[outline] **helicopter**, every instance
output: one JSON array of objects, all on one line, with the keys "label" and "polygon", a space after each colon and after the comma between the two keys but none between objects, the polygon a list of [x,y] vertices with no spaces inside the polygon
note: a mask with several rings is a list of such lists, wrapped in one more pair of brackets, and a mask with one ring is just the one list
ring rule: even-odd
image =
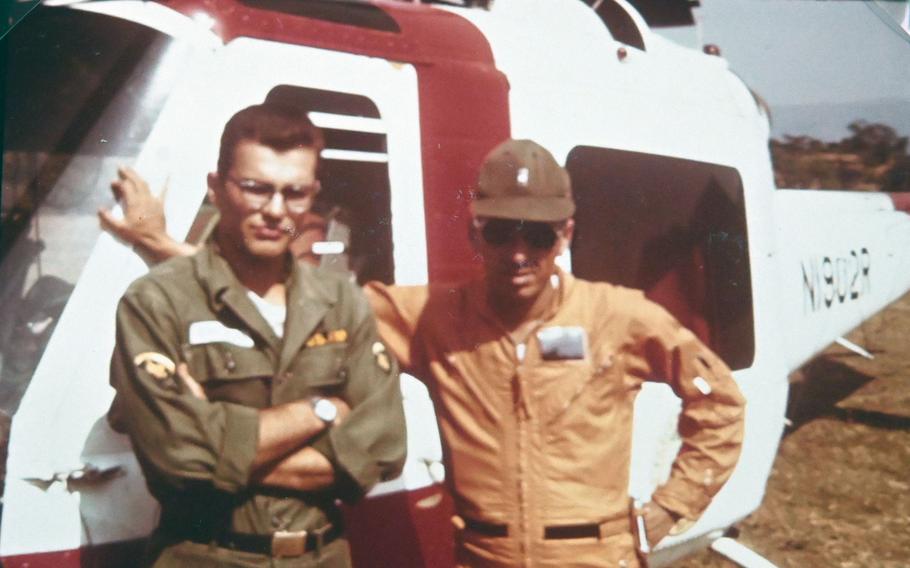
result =
[{"label": "helicopter", "polygon": [[[478,269],[466,228],[471,186],[484,155],[505,138],[530,138],[545,146],[570,171],[577,208],[574,243],[558,262],[577,276],[638,288],[669,310],[727,362],[748,403],[743,451],[736,471],[694,527],[665,539],[650,555],[651,566],[661,566],[708,547],[743,558],[743,547],[723,535],[760,505],[786,420],[788,373],[910,289],[910,198],[901,194],[776,189],[769,150],[769,109],[715,51],[685,48],[654,32],[645,18],[686,18],[689,2],[542,0],[446,2],[247,0],[112,0],[46,3],[25,22],[54,31],[52,41],[38,34],[11,49],[9,76],[24,77],[11,96],[6,128],[22,142],[5,149],[2,236],[0,243],[0,299],[5,315],[0,326],[0,408],[10,423],[0,536],[3,566],[130,566],[157,522],[157,510],[126,437],[111,431],[105,417],[114,393],[107,381],[116,303],[130,282],[148,270],[141,256],[100,229],[94,211],[110,201],[109,184],[120,164],[129,163],[156,187],[172,187],[164,202],[170,235],[196,242],[206,233],[205,178],[217,158],[217,133],[230,115],[246,106],[268,100],[300,106],[326,134],[321,181],[332,206],[312,216],[312,232],[302,241],[308,261],[351,272],[358,282],[419,284],[460,279]],[[381,483],[345,514],[356,566],[452,566],[452,507],[431,397],[420,381],[403,374],[402,389],[408,426],[408,460],[401,477]],[[636,402],[630,495],[644,499],[665,479],[680,443],[675,429],[680,403],[663,385],[647,384]]]}]

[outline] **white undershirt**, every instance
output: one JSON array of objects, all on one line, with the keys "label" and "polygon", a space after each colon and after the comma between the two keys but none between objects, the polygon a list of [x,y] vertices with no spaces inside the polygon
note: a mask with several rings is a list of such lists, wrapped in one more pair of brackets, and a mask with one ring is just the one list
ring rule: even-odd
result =
[{"label": "white undershirt", "polygon": [[269,303],[251,290],[246,291],[248,297],[272,329],[278,338],[282,338],[287,311],[286,305],[281,305]]}]

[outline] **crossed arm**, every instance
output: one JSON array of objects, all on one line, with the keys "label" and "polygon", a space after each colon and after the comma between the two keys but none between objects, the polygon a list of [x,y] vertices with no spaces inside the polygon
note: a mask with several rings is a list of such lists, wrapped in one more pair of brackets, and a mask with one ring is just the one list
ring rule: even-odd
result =
[{"label": "crossed arm", "polygon": [[[259,485],[303,491],[316,490],[331,486],[335,481],[334,467],[322,453],[307,445],[300,447],[325,430],[326,426],[321,419],[316,417],[308,400],[300,400],[260,411],[257,450],[252,465],[252,477]],[[201,400],[208,401],[204,389],[189,373],[185,364],[181,363],[177,368],[177,374],[192,395]],[[329,397],[338,410],[338,417],[333,424],[340,424],[350,411],[349,407],[341,398]]]},{"label": "crossed arm", "polygon": [[[168,338],[176,337],[170,306],[154,287],[146,285],[128,292],[121,301],[117,316],[117,342],[111,364],[111,383],[118,392],[108,417],[115,429],[129,434],[137,453],[155,472],[156,477],[169,486],[180,488],[193,481],[208,481],[221,490],[235,492],[251,484],[305,491],[328,487],[336,481],[334,465],[310,445],[327,427],[315,414],[310,401],[303,399],[264,409],[258,409],[222,401],[208,401],[201,386],[190,377],[184,364],[179,364],[175,377],[143,363],[142,356],[180,361]],[[334,399],[341,423],[348,412],[349,406],[341,399]]]}]

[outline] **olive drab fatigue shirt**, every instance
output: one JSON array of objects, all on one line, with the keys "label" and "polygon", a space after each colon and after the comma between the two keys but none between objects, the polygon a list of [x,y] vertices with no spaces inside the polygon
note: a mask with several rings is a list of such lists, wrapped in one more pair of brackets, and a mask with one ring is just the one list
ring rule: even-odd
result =
[{"label": "olive drab fatigue shirt", "polygon": [[[665,381],[682,400],[679,428],[683,444],[668,481],[655,491],[652,500],[686,520],[696,520],[731,473],[739,455],[743,431],[744,400],[724,363],[660,306],[644,298],[643,293],[603,283],[590,283],[561,272],[553,284],[559,288],[555,305],[523,341],[514,341],[488,308],[482,280],[453,286],[394,287],[372,284],[366,288],[384,339],[403,367],[425,381],[433,397],[446,451],[447,481],[451,486],[458,514],[466,520],[507,527],[508,537],[483,534],[468,527],[458,533],[458,561],[464,565],[505,567],[526,566],[637,566],[629,519],[629,485],[633,403],[644,380]],[[546,528],[598,524],[601,538],[544,539]]]},{"label": "olive drab fatigue shirt", "polygon": [[[158,266],[131,285],[118,305],[117,339],[111,365],[111,382],[117,393],[108,417],[115,429],[128,433],[150,489],[162,508],[158,534],[178,535],[174,543],[167,543],[157,565],[204,564],[188,550],[171,553],[167,545],[214,553],[214,547],[179,540],[179,535],[191,534],[202,541],[221,530],[258,534],[317,529],[337,520],[336,498],[358,497],[378,481],[398,475],[404,462],[406,437],[397,368],[379,342],[373,317],[363,294],[344,277],[328,274],[289,260],[292,270],[287,286],[287,316],[283,339],[278,338],[248,298],[246,291],[214,247],[207,247],[194,256],[174,259]],[[322,433],[312,445],[330,459],[340,480],[332,489],[305,493],[261,488],[251,484],[251,468],[258,442],[258,410],[315,395],[342,397],[352,408],[344,422]],[[202,385],[209,401],[194,397],[166,367],[177,362],[187,362],[192,376]],[[249,565],[272,565],[268,557],[236,552]],[[230,552],[218,548],[218,565],[229,564]],[[291,558],[278,565],[298,567],[303,560]]]}]

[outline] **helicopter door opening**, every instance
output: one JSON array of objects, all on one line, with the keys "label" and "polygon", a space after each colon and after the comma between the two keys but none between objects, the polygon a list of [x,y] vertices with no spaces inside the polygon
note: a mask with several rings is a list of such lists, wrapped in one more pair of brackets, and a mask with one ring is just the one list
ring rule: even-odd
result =
[{"label": "helicopter door opening", "polygon": [[298,256],[332,269],[352,272],[360,284],[373,280],[389,283],[394,282],[394,260],[392,254],[391,209],[386,129],[375,104],[364,96],[282,85],[275,88],[268,94],[266,101],[295,105],[308,110],[311,120],[323,130],[326,142],[319,176],[323,186],[310,218],[297,241]]},{"label": "helicopter door opening", "polygon": [[[392,250],[391,212],[386,127],[374,102],[365,96],[291,85],[278,85],[269,92],[264,101],[304,109],[313,123],[322,130],[326,142],[321,157],[319,176],[322,188],[311,210],[307,211],[292,246],[297,258],[310,264],[349,274],[360,284],[371,281],[394,282],[395,274]],[[186,240],[195,244],[204,243],[218,218],[206,197],[191,227]]]}]

